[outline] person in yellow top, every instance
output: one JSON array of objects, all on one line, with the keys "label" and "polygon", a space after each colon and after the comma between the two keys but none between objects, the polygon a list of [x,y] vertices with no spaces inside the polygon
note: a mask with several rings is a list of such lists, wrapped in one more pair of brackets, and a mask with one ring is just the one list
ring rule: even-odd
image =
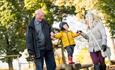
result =
[{"label": "person in yellow top", "polygon": [[[62,47],[61,40],[57,39],[53,39],[52,41],[54,50],[55,59],[56,65],[58,65],[63,64],[62,56],[62,52],[61,45]],[[57,28],[53,28],[52,31],[55,35],[56,34],[60,32],[61,31]]]},{"label": "person in yellow top", "polygon": [[78,33],[75,33],[69,30],[69,24],[68,26],[67,22],[61,22],[59,26],[61,30],[59,33],[53,35],[54,38],[59,39],[61,40],[63,45],[64,49],[66,49],[68,54],[68,62],[69,64],[73,64],[74,63],[73,60],[73,55],[75,43],[74,38],[80,35],[79,31]]}]

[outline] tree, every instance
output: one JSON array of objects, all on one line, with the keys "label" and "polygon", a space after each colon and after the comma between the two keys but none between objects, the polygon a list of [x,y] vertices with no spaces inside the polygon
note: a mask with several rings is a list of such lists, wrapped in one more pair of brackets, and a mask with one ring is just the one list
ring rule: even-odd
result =
[{"label": "tree", "polygon": [[100,9],[104,15],[105,20],[108,25],[110,28],[111,35],[114,39],[115,37],[115,4],[114,0],[99,0],[98,7]]},{"label": "tree", "polygon": [[[43,9],[46,15],[46,18],[51,25],[54,21],[61,21],[63,16],[66,14],[76,14],[81,16],[82,18],[85,14],[86,10],[91,10],[89,9],[95,8],[102,12],[104,16],[104,19],[109,27],[110,27],[110,30],[112,37],[115,37],[115,4],[114,0],[84,0],[60,0],[26,0],[1,0],[0,3],[0,54],[11,55],[15,55],[19,54],[19,52],[24,50],[25,46],[25,36],[26,28],[28,24],[31,20],[33,16],[34,11],[38,9],[39,8]],[[10,69],[11,70],[13,69],[12,64],[12,60],[15,58],[4,58],[3,60],[7,62],[8,62]]]},{"label": "tree", "polygon": [[51,25],[54,21],[58,21],[62,20],[62,18],[64,13],[69,14],[75,14],[75,13],[74,10],[75,12],[75,7],[73,6],[68,6],[60,5],[62,6],[54,4],[56,3],[55,0],[54,1],[52,0],[45,0],[47,1],[43,0],[44,1],[38,0],[34,0],[36,1],[32,0],[34,1],[26,0],[24,1],[25,5],[25,8],[30,12],[32,13],[30,14],[33,14],[35,10],[39,9],[39,8],[43,9],[46,15],[46,18]]},{"label": "tree", "polygon": [[[1,6],[0,9],[0,13],[1,11],[0,16],[0,52],[1,56],[3,53],[5,56],[14,55],[19,55],[19,52],[23,50],[24,50],[25,46],[25,34],[24,36],[25,30],[25,25],[23,19],[24,21],[23,13],[20,12],[22,12],[22,8],[20,7],[22,7],[19,1],[15,1],[7,0],[9,1],[5,0],[1,0],[3,1],[0,1]],[[15,58],[17,57],[13,57],[7,58],[5,57],[0,60],[7,62],[9,66],[9,70],[13,70],[13,67],[12,62],[14,58]]]},{"label": "tree", "polygon": [[105,17],[104,17],[106,22],[105,22],[110,30],[111,36],[111,40],[113,44],[114,54],[115,52],[115,41],[114,43],[115,37],[115,1],[113,0],[100,0],[98,7],[103,13]]},{"label": "tree", "polygon": [[[31,20],[31,19],[33,16],[34,11],[39,8],[42,8],[46,14],[46,19],[48,19],[48,21],[51,25],[53,22],[53,21],[62,20],[62,14],[64,13],[68,13],[68,15],[70,10],[72,15],[73,11],[74,13],[75,8],[73,6],[71,7],[67,7],[63,5],[64,6],[59,6],[55,5],[52,1],[48,0],[47,1],[47,2],[44,0],[45,1],[35,0],[14,0],[16,1],[12,0],[4,0],[0,1],[0,54],[4,54],[5,56],[14,55],[19,55],[19,52],[24,50],[26,48],[25,45],[25,36],[26,28],[28,24]],[[0,60],[7,62],[9,66],[9,70],[13,70],[12,60],[16,58],[17,57],[7,58],[5,57]],[[55,19],[53,18],[56,17]]]},{"label": "tree", "polygon": [[115,37],[115,4],[114,0],[94,0],[96,1],[92,0],[63,0],[59,1],[61,0],[55,0],[59,3],[56,5],[64,5],[71,6],[71,5],[75,7],[76,11],[75,11],[77,14],[79,18],[84,18],[85,14],[87,10],[95,9],[100,13],[101,13],[104,18],[103,21],[105,21],[105,24],[110,28],[110,32],[112,37]]}]

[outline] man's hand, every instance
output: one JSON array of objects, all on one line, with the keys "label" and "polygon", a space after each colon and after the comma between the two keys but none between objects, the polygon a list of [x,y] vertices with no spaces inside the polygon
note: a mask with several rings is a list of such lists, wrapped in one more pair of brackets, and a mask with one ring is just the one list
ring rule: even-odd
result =
[{"label": "man's hand", "polygon": [[54,40],[55,40],[54,35],[56,35],[52,32],[49,34],[51,35],[51,39]]},{"label": "man's hand", "polygon": [[105,51],[106,51],[107,47],[107,45],[102,45],[102,50]]},{"label": "man's hand", "polygon": [[80,30],[78,30],[77,33],[81,34],[83,32]]},{"label": "man's hand", "polygon": [[33,61],[35,58],[35,56],[33,55],[29,55],[29,61]]},{"label": "man's hand", "polygon": [[49,34],[52,36],[54,36],[54,33],[52,32]]}]

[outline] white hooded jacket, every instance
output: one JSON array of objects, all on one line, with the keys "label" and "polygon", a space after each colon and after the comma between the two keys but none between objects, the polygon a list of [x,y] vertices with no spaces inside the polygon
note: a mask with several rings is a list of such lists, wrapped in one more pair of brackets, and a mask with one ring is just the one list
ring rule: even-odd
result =
[{"label": "white hooded jacket", "polygon": [[[101,49],[100,49],[102,47],[102,45],[107,45],[107,35],[106,35],[106,31],[105,31],[104,25],[100,21],[96,21],[93,24],[90,28],[88,28],[87,33],[85,34],[85,33],[82,33],[82,36],[86,38],[88,38],[88,43],[89,43],[89,50],[90,52],[96,52],[96,51],[100,51]],[[99,48],[100,47],[100,48]]]}]

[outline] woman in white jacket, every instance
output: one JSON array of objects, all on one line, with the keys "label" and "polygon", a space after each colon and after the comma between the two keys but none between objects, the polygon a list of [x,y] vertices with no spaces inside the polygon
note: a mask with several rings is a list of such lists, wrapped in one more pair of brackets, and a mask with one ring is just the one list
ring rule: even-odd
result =
[{"label": "woman in white jacket", "polygon": [[85,35],[83,32],[81,33],[83,37],[86,37],[84,38],[88,39],[89,45],[89,49],[90,55],[92,59],[94,66],[94,70],[106,70],[105,57],[103,57],[103,54],[102,56],[101,51],[106,51],[107,45],[107,38],[105,29],[101,21],[101,19],[97,18],[95,18],[94,14],[90,12],[89,11],[86,15],[86,22],[87,28],[87,32]]}]

